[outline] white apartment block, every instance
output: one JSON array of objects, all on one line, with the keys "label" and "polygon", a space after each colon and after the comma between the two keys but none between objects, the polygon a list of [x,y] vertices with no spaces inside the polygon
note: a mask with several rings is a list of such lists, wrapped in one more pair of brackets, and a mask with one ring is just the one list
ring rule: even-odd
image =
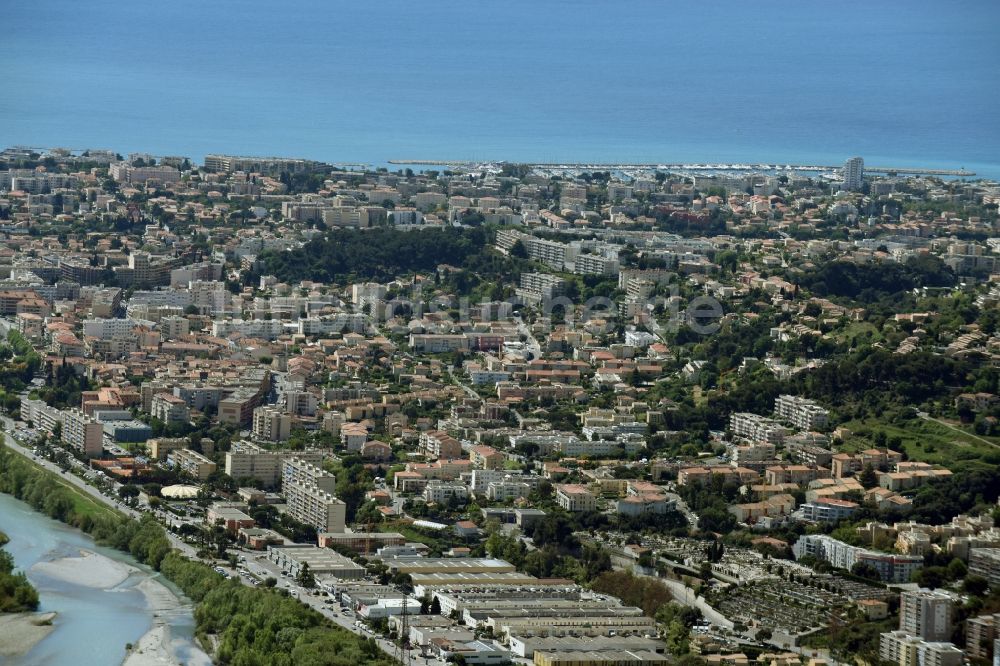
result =
[{"label": "white apartment block", "polygon": [[346,332],[364,334],[368,328],[369,317],[363,313],[341,313],[326,317],[316,317],[302,318],[298,320],[298,334],[309,336],[327,335]]},{"label": "white apartment block", "polygon": [[324,453],[317,451],[269,451],[256,444],[246,441],[238,441],[233,444],[230,451],[225,454],[225,473],[237,481],[244,479],[254,479],[260,482],[266,487],[276,487],[281,479],[282,463],[285,458],[295,457],[314,464],[322,463]]},{"label": "white apartment block", "polygon": [[532,492],[533,486],[522,481],[510,480],[489,483],[485,495],[489,500],[502,502],[511,501],[522,498],[527,498]]},{"label": "white apartment block", "polygon": [[312,486],[331,494],[335,491],[337,480],[335,476],[327,472],[317,465],[297,457],[285,458],[281,466],[282,487],[297,483],[308,486]]},{"label": "white apartment block", "polygon": [[81,451],[88,457],[99,457],[103,452],[103,425],[77,408],[74,407],[63,412],[62,438],[65,443]]},{"label": "white apartment block", "polygon": [[963,662],[963,652],[953,644],[949,642],[935,642],[925,641],[919,637],[910,635],[903,631],[899,630],[880,634],[879,656],[881,661],[904,666],[960,666]]},{"label": "white apartment block", "polygon": [[246,337],[265,339],[270,341],[275,339],[287,332],[293,332],[297,330],[293,324],[287,324],[283,320],[273,319],[244,320],[239,319],[224,319],[213,322],[212,329],[212,335],[216,337],[227,337],[234,332]]},{"label": "white apartment block", "polygon": [[152,417],[157,419],[165,424],[180,423],[187,423],[190,419],[190,410],[185,400],[170,393],[158,393],[152,397],[150,413]]},{"label": "white apartment block", "polygon": [[864,181],[864,160],[860,157],[854,157],[845,161],[841,174],[843,179],[844,189],[849,190],[857,190],[861,189]]},{"label": "white apartment block", "polygon": [[529,300],[552,299],[565,294],[568,284],[564,279],[551,275],[543,273],[522,273],[520,281],[520,287],[519,294],[524,291],[524,296],[529,297]]},{"label": "white apartment block", "polygon": [[529,433],[518,435],[510,435],[509,440],[512,447],[516,447],[522,443],[526,444],[530,443],[538,446],[538,455],[545,456],[555,452],[565,452],[566,449],[572,450],[580,440],[577,436],[571,433],[553,434],[554,433],[537,432],[539,433]]},{"label": "white apartment block", "polygon": [[424,500],[429,503],[444,504],[451,502],[453,497],[457,501],[463,504],[468,500],[469,493],[467,486],[461,483],[446,482],[438,480],[432,480],[425,486],[423,494]]},{"label": "white apartment block", "polygon": [[612,439],[598,439],[590,440],[576,439],[564,442],[558,448],[559,452],[566,456],[580,456],[599,457],[617,455],[623,451],[628,454],[633,454],[645,447],[644,439],[623,436]]},{"label": "white apartment block", "polygon": [[318,398],[313,394],[307,391],[291,390],[283,393],[283,399],[286,411],[291,414],[306,416],[315,416],[318,406]]},{"label": "white apartment block", "polygon": [[558,505],[567,511],[574,512],[597,511],[597,497],[584,486],[576,484],[564,484],[556,487],[556,497]]},{"label": "white apartment block", "polygon": [[1000,587],[1000,548],[972,548],[970,551],[969,564],[969,573],[980,576],[988,580],[991,587]]},{"label": "white apartment block", "polygon": [[[468,475],[469,488],[476,494],[485,494],[490,484],[510,479],[520,480],[520,474],[507,470],[483,469],[475,468]],[[463,474],[463,480],[467,476]]]},{"label": "white apartment block", "polygon": [[189,283],[188,288],[191,298],[191,304],[197,307],[201,313],[215,316],[233,312],[232,296],[226,288],[225,283],[217,281],[196,280]]},{"label": "white apartment block", "polygon": [[617,258],[605,257],[600,255],[590,254],[577,254],[573,262],[573,272],[576,274],[583,274],[610,275],[617,274],[619,270],[619,263]]},{"label": "white apartment block", "polygon": [[654,334],[644,331],[625,331],[625,344],[640,348],[645,348],[658,341],[658,339]]},{"label": "white apartment block", "polygon": [[177,168],[166,166],[146,166],[140,167],[132,166],[126,162],[120,162],[109,165],[109,175],[118,182],[131,183],[144,183],[151,180],[167,183],[179,182],[181,175]]},{"label": "white apartment block", "polygon": [[161,334],[164,340],[175,340],[190,334],[190,322],[186,317],[176,316],[163,316],[159,320]]},{"label": "white apartment block", "polygon": [[807,554],[827,562],[835,567],[850,571],[856,564],[863,563],[873,567],[879,574],[882,581],[896,583],[909,582],[913,574],[923,567],[923,557],[877,552],[848,544],[826,535],[802,535],[793,546],[793,554],[797,560]]},{"label": "white apartment block", "polygon": [[470,363],[466,368],[470,380],[473,385],[494,385],[498,382],[510,380],[511,373],[499,370],[487,370],[478,364]]},{"label": "white apartment block", "polygon": [[369,303],[374,303],[382,301],[386,296],[388,289],[385,285],[377,283],[370,282],[368,283],[359,283],[351,285],[351,298],[354,305],[361,307]]},{"label": "white apartment block", "polygon": [[174,269],[170,271],[170,283],[172,287],[186,287],[190,282],[199,281],[221,281],[224,264],[220,262],[201,262],[199,263],[190,265]]},{"label": "white apartment block", "polygon": [[47,405],[44,401],[23,397],[20,406],[20,416],[22,421],[33,423],[34,427],[50,432],[54,429],[56,423],[62,423],[64,417],[60,411]]},{"label": "white apartment block", "polygon": [[290,434],[291,426],[291,415],[286,413],[274,406],[262,406],[254,409],[253,414],[252,430],[255,437],[264,441],[278,442],[287,440]]},{"label": "white apartment block", "polygon": [[186,402],[191,409],[203,410],[207,407],[217,407],[220,401],[227,395],[233,391],[223,386],[201,385],[190,384],[173,387],[173,394]]},{"label": "white apartment block", "polygon": [[128,335],[140,323],[131,319],[88,319],[83,321],[83,335],[86,337],[93,337],[101,339],[106,339]]},{"label": "white apartment block", "polygon": [[332,532],[341,533],[345,531],[346,519],[346,504],[329,493],[315,486],[292,481],[282,488],[287,500],[288,513],[297,520],[315,528],[320,532]]},{"label": "white apartment block", "polygon": [[829,423],[829,412],[814,401],[799,397],[785,394],[778,397],[775,402],[775,416],[790,423],[798,429],[810,431],[825,428]]},{"label": "white apartment block", "polygon": [[496,245],[504,251],[509,251],[517,241],[521,242],[530,258],[542,262],[556,270],[563,270],[572,262],[576,255],[576,248],[562,243],[542,239],[514,230],[501,230],[497,232]]},{"label": "white apartment block", "polygon": [[949,595],[941,591],[924,589],[902,591],[900,599],[900,620],[899,629],[927,641],[943,641],[949,639],[952,633],[952,621],[953,601]]},{"label": "white apartment block", "polygon": [[217,469],[216,463],[200,453],[189,449],[180,449],[171,452],[175,464],[181,471],[203,482],[207,480],[210,475],[214,473]]},{"label": "white apartment block", "polygon": [[166,289],[162,290],[141,290],[133,292],[132,296],[128,299],[128,310],[135,306],[148,306],[185,308],[193,303],[192,293],[188,290],[174,289]]},{"label": "white apartment block", "polygon": [[281,477],[281,462],[285,456],[278,452],[272,452],[249,442],[241,441],[233,444],[231,450],[225,454],[225,473],[237,481],[244,479],[254,479],[260,482],[266,487],[276,487]]},{"label": "white apartment block", "polygon": [[423,213],[414,208],[397,208],[388,212],[388,216],[391,223],[397,226],[403,226],[422,225],[424,220]]},{"label": "white apartment block", "polygon": [[787,435],[791,434],[790,430],[774,420],[752,413],[735,413],[730,416],[729,427],[735,436],[757,442],[764,442],[777,445],[781,443]]}]

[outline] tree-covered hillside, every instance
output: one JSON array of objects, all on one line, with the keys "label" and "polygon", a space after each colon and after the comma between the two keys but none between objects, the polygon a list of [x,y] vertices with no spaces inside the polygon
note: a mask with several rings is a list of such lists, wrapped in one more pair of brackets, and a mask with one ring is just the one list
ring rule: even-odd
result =
[{"label": "tree-covered hillside", "polygon": [[302,280],[322,282],[341,282],[348,279],[357,279],[387,281],[410,273],[432,270],[439,264],[463,266],[469,258],[482,252],[488,242],[488,231],[482,228],[459,228],[427,229],[404,232],[387,227],[367,230],[337,229],[307,243],[301,248],[286,252],[266,252],[261,255],[264,273],[274,275],[282,281],[295,282]]}]

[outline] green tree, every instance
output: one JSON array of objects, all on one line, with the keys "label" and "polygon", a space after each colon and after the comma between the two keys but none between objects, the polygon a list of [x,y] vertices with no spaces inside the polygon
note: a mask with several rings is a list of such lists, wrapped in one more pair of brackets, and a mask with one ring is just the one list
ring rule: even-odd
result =
[{"label": "green tree", "polygon": [[307,589],[313,589],[316,585],[315,577],[312,572],[308,563],[303,563],[296,578],[298,584]]}]

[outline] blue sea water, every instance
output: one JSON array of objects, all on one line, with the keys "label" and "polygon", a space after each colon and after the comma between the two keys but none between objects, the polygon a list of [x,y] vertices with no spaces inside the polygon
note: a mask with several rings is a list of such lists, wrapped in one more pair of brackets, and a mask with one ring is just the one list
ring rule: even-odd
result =
[{"label": "blue sea water", "polygon": [[399,158],[564,161],[755,161],[834,164],[859,154],[870,164],[967,168],[1000,179],[1000,1],[842,0],[835,2],[716,0],[709,2],[558,0],[457,1],[227,0],[170,0],[152,3],[120,0],[34,0],[0,4],[0,145],[89,147],[202,157],[206,153],[270,154],[373,163]]}]

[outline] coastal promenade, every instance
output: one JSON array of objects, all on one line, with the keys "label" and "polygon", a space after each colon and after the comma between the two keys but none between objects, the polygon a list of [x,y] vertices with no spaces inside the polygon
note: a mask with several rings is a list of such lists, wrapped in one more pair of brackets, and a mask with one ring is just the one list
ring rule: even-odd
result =
[{"label": "coastal promenade", "polygon": [[[813,165],[770,163],[526,163],[530,166],[550,171],[584,171],[591,170],[610,171],[654,170],[672,172],[697,171],[748,171],[827,172],[840,170],[843,165]],[[889,175],[918,175],[960,177],[975,177],[975,172],[963,169],[954,170],[896,166],[873,166],[865,165],[865,172]],[[467,161],[392,159],[389,164],[400,165],[458,167],[470,167],[499,163]]]}]

